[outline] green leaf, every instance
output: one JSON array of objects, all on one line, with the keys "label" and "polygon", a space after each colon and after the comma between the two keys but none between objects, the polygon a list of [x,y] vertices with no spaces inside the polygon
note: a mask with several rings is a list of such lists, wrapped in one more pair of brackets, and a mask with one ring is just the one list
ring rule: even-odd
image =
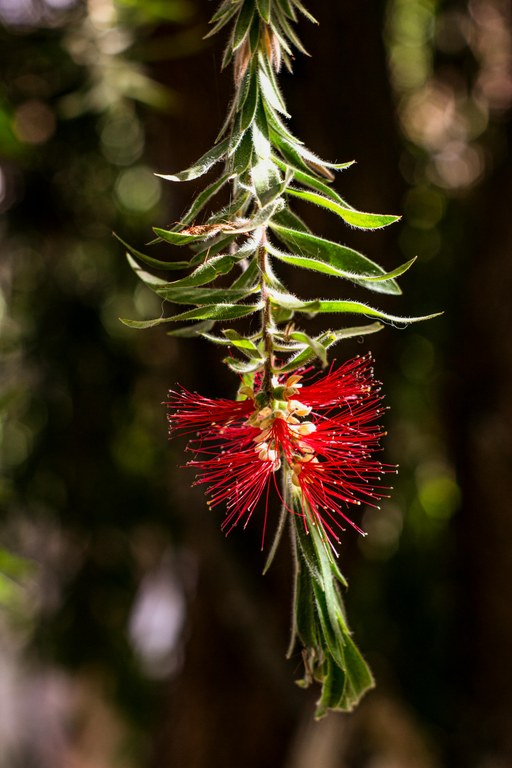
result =
[{"label": "green leaf", "polygon": [[300,0],[291,0],[294,6],[310,21],[315,24],[320,23],[316,19],[304,6]]},{"label": "green leaf", "polygon": [[[357,337],[377,332],[383,328],[383,324],[375,322],[364,326],[358,326],[332,331],[328,331],[318,336],[316,340],[323,345],[325,349],[328,349],[342,339]],[[306,346],[303,346],[301,350],[290,357],[286,363],[278,369],[283,373],[292,372],[312,361],[315,357],[314,351]],[[296,338],[296,332],[289,335],[291,339],[301,338],[301,333]]]},{"label": "green leaf", "polygon": [[389,273],[360,253],[350,248],[316,236],[281,226],[273,221],[269,224],[280,239],[288,245],[297,248],[300,254],[284,254],[269,244],[269,249],[277,258],[302,267],[348,279],[362,285],[371,290],[389,294],[401,294],[401,289],[392,277],[403,273],[412,265],[412,261]]},{"label": "green leaf", "polygon": [[293,633],[289,653],[293,650],[296,639],[304,645],[305,677],[301,684],[306,687],[316,680],[322,684],[321,696],[317,706],[316,717],[321,718],[329,710],[350,711],[374,684],[372,675],[351,637],[346,620],[343,602],[339,589],[340,584],[347,585],[340,573],[330,548],[326,533],[320,521],[315,518],[298,493],[287,492],[288,507],[295,508],[297,514],[291,515],[292,531],[296,555],[296,568]]},{"label": "green leaf", "polygon": [[259,45],[260,39],[260,24],[258,16],[255,13],[249,32],[249,43],[251,55],[254,58]]},{"label": "green leaf", "polygon": [[[336,202],[343,205],[344,201],[336,191],[323,182],[317,177],[312,175],[304,170],[300,170],[295,167],[291,167],[279,158],[273,158],[276,163],[282,170],[289,169],[292,171],[294,179],[299,183],[314,189],[325,196],[330,197]],[[308,168],[309,172],[309,167],[304,164],[304,168]]]},{"label": "green leaf", "polygon": [[275,109],[273,109],[269,102],[264,102],[263,106],[265,110],[267,121],[270,131],[270,136],[272,143],[279,147],[280,140],[285,141],[290,144],[299,146],[304,145],[302,141],[293,135],[293,134],[283,122],[279,116]]},{"label": "green leaf", "polygon": [[259,274],[257,261],[254,257],[249,263],[247,267],[234,282],[231,287],[236,288],[253,287],[258,283]]},{"label": "green leaf", "polygon": [[272,225],[279,225],[289,229],[306,233],[310,233],[310,231],[306,224],[293,212],[289,208],[285,207],[273,217]]},{"label": "green leaf", "polygon": [[232,170],[233,174],[239,177],[248,169],[252,162],[253,148],[252,138],[248,130],[243,137],[234,154],[232,162]]},{"label": "green leaf", "polygon": [[244,137],[245,133],[242,129],[241,124],[241,116],[240,114],[231,126],[231,132],[229,138],[228,149],[226,155],[228,159],[233,156],[237,148]]},{"label": "green leaf", "polygon": [[269,253],[281,261],[303,268],[330,275],[351,280],[352,282],[361,284],[371,290],[384,293],[399,293],[401,292],[397,285],[396,290],[389,290],[386,283],[386,290],[383,289],[379,281],[394,277],[396,272],[403,273],[399,270],[395,270],[395,272],[386,274],[380,277],[361,277],[356,273],[352,273],[345,270],[341,270],[321,260],[309,257],[297,256],[293,254],[284,253],[275,248],[270,242],[267,245]]},{"label": "green leaf", "polygon": [[233,53],[239,48],[247,34],[251,25],[255,11],[255,8],[253,0],[245,0],[241,8],[234,30],[231,49]]},{"label": "green leaf", "polygon": [[190,266],[190,262],[188,261],[169,262],[153,258],[137,250],[125,242],[115,233],[113,233],[117,240],[123,244],[128,249],[129,253],[133,255],[147,265],[160,270],[177,270],[184,269]]},{"label": "green leaf", "polygon": [[259,101],[259,95],[258,78],[250,72],[250,83],[245,101],[242,108],[240,123],[241,130],[246,131],[254,121]]},{"label": "green leaf", "polygon": [[171,230],[167,230],[153,226],[153,230],[161,240],[163,240],[173,245],[179,246],[184,245],[188,245],[194,242],[205,240],[205,236],[204,232],[200,234],[192,234]]},{"label": "green leaf", "polygon": [[142,321],[138,320],[133,320],[119,317],[120,322],[132,329],[146,329],[162,324],[170,322],[174,318],[168,317],[163,317],[155,319]]},{"label": "green leaf", "polygon": [[316,339],[311,337],[305,333],[301,332],[295,332],[293,335],[294,340],[302,341],[305,346],[311,350],[312,355],[320,359],[323,367],[327,366],[327,347],[320,339]]},{"label": "green leaf", "polygon": [[283,11],[290,20],[297,22],[297,15],[293,6],[290,0],[280,0]]},{"label": "green leaf", "polygon": [[159,288],[157,292],[160,297],[168,301],[179,304],[207,305],[215,302],[224,303],[235,303],[245,298],[253,292],[253,289],[210,288],[212,287],[201,288],[177,286],[170,286],[166,288]]},{"label": "green leaf", "polygon": [[434,313],[429,315],[416,317],[399,317],[376,309],[365,304],[353,301],[323,300],[303,301],[289,294],[279,294],[272,289],[269,289],[271,301],[282,308],[314,314],[321,313],[338,313],[361,314],[370,317],[375,317],[393,323],[397,323],[405,326],[410,323],[431,319],[440,315],[442,313]]},{"label": "green leaf", "polygon": [[199,241],[191,245],[192,250],[198,249],[189,264],[194,267],[210,259],[229,247],[233,241],[237,237],[237,233],[221,233],[220,235],[202,242]]},{"label": "green leaf", "polygon": [[228,172],[212,183],[199,193],[192,204],[189,209],[180,220],[179,227],[183,228],[192,223],[205,206],[232,177]]},{"label": "green leaf", "polygon": [[270,168],[270,172],[267,172],[265,183],[255,178],[253,171],[253,178],[257,192],[261,205],[266,205],[270,202],[283,194],[291,180],[291,173],[289,170],[285,179],[282,179],[272,162]]},{"label": "green leaf", "polygon": [[238,5],[228,0],[228,2],[221,5],[217,12],[211,17],[210,23],[215,23],[212,28],[204,37],[204,40],[212,36],[222,29],[238,11]]},{"label": "green leaf", "polygon": [[[233,2],[232,0],[223,0],[219,5],[217,9],[210,19],[208,23],[212,24],[214,23],[231,11],[231,15],[234,15],[238,10],[237,6],[237,2]],[[236,0],[239,2],[241,0]]]},{"label": "green leaf", "polygon": [[256,0],[256,4],[258,12],[263,21],[267,24],[269,23],[271,18],[270,13],[271,0]]},{"label": "green leaf", "polygon": [[225,337],[225,343],[230,344],[234,346],[248,356],[248,357],[261,360],[261,352],[254,342],[250,339],[239,334],[233,329],[226,329],[222,331]]},{"label": "green leaf", "polygon": [[247,221],[247,223],[242,224],[232,231],[239,233],[246,233],[254,230],[261,226],[266,226],[273,218],[276,214],[283,210],[285,204],[283,198],[277,198],[270,201],[267,205],[263,206],[260,210]]},{"label": "green leaf", "polygon": [[385,227],[399,220],[399,216],[368,213],[364,213],[341,205],[332,200],[314,192],[299,190],[289,187],[286,193],[297,198],[309,201],[333,212],[340,216],[344,221],[350,225],[360,229],[376,229]]},{"label": "green leaf", "polygon": [[233,304],[224,303],[220,304],[206,305],[202,307],[175,315],[168,319],[172,321],[199,320],[214,320],[219,321],[237,319],[251,314],[262,309],[261,302],[255,305]]},{"label": "green leaf", "polygon": [[177,174],[171,175],[156,174],[161,178],[172,181],[185,181],[194,179],[200,177],[209,171],[212,166],[224,158],[227,152],[230,141],[231,139],[227,138],[216,144],[202,156],[191,166],[187,169]]},{"label": "green leaf", "polygon": [[222,360],[232,371],[239,374],[243,374],[253,372],[260,368],[264,360],[259,360],[244,361],[231,357],[227,357]]},{"label": "green leaf", "polygon": [[289,117],[286,106],[273,72],[272,68],[268,66],[264,55],[260,54],[259,60],[260,64],[259,71],[259,82],[263,99],[275,110],[285,116]]},{"label": "green leaf", "polygon": [[[219,223],[225,225],[233,219],[236,219],[243,215],[243,211],[246,210],[250,197],[250,192],[246,187],[241,187],[240,189],[230,201],[227,205],[217,211],[209,217],[206,223],[211,224]],[[193,249],[197,248],[198,246],[191,245]]]},{"label": "green leaf", "polygon": [[271,159],[271,145],[268,136],[268,128],[266,124],[266,121],[261,109],[257,110],[256,118],[252,125],[252,138],[254,150],[257,157],[263,160],[270,161]]},{"label": "green leaf", "polygon": [[297,49],[299,51],[303,54],[309,56],[308,52],[304,47],[297,35],[296,35],[292,25],[290,25],[286,16],[281,10],[279,3],[276,6],[276,15],[279,20],[279,24],[284,34]]},{"label": "green leaf", "polygon": [[213,257],[197,267],[191,274],[184,278],[172,282],[168,282],[152,275],[144,270],[129,256],[127,257],[130,265],[142,281],[148,285],[159,295],[163,296],[174,289],[188,288],[205,285],[211,282],[220,275],[228,273],[236,262],[236,257],[227,255]]},{"label": "green leaf", "polygon": [[[261,303],[254,305],[242,305],[238,304],[218,303],[220,304],[207,305],[191,310],[174,315],[150,320],[141,321],[119,318],[121,322],[131,328],[144,329],[166,323],[190,320],[208,320],[223,321],[237,319],[251,314],[262,309]],[[180,335],[187,335],[183,333]]]}]

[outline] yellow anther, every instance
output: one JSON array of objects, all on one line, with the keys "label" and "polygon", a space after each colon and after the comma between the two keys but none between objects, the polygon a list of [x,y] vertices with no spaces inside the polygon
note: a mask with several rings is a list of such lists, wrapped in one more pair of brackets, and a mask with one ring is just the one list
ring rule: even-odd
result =
[{"label": "yellow anther", "polygon": [[304,404],[297,400],[293,399],[288,401],[287,406],[289,412],[293,413],[299,416],[308,416],[312,409]]},{"label": "yellow anther", "polygon": [[303,422],[298,426],[297,431],[299,434],[305,436],[314,433],[316,430],[316,425],[311,422]]},{"label": "yellow anther", "polygon": [[253,442],[257,443],[257,444],[262,442],[266,440],[270,435],[270,430],[268,429],[264,429],[258,435],[253,438]]}]

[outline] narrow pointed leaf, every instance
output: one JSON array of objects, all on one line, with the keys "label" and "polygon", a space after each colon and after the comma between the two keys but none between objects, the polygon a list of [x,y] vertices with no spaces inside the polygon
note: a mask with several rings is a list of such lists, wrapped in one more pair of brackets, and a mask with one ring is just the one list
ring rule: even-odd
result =
[{"label": "narrow pointed leaf", "polygon": [[257,356],[261,357],[260,351],[254,342],[250,339],[239,334],[233,329],[226,329],[222,331],[226,339],[228,344],[232,344],[253,357]]},{"label": "narrow pointed leaf", "polygon": [[263,360],[257,360],[245,361],[230,357],[227,357],[222,360],[231,370],[239,374],[243,374],[253,372],[262,366]]},{"label": "narrow pointed leaf", "polygon": [[288,20],[283,12],[280,12],[280,8],[278,4],[276,8],[276,13],[279,19],[280,26],[283,32],[290,41],[295,47],[299,51],[304,55],[309,56],[308,52],[294,31],[293,26],[289,24]]},{"label": "narrow pointed leaf", "polygon": [[119,317],[120,322],[129,327],[135,329],[146,329],[169,322],[173,319],[169,317],[163,317],[155,319],[142,321],[123,318]]},{"label": "narrow pointed leaf", "polygon": [[236,258],[229,255],[227,256],[219,256],[211,258],[208,262],[201,265],[194,270],[191,274],[186,277],[176,281],[168,282],[156,277],[142,269],[134,260],[128,257],[129,264],[137,274],[141,280],[147,284],[161,296],[172,290],[177,289],[193,287],[205,285],[211,282],[220,275],[228,273],[236,262]]},{"label": "narrow pointed leaf", "polygon": [[212,287],[203,288],[175,286],[171,286],[166,288],[159,288],[156,292],[162,298],[168,301],[179,304],[200,305],[207,305],[216,302],[225,304],[238,302],[250,295],[254,291],[247,289],[211,288]]},{"label": "narrow pointed leaf", "polygon": [[260,35],[260,24],[259,19],[255,13],[249,32],[249,43],[251,54],[254,57],[259,45]]},{"label": "narrow pointed leaf", "polygon": [[252,165],[253,145],[249,130],[244,135],[234,154],[232,161],[232,170],[233,174],[239,177]]},{"label": "narrow pointed leaf", "polygon": [[256,286],[259,277],[257,260],[253,258],[247,267],[231,285],[232,288],[237,288],[252,287]]},{"label": "narrow pointed leaf", "polygon": [[290,0],[293,4],[308,20],[315,24],[319,23],[315,17],[306,9],[300,0]]},{"label": "narrow pointed leaf", "polygon": [[376,229],[385,227],[399,220],[399,216],[368,213],[361,212],[341,205],[332,200],[314,192],[299,190],[289,187],[287,193],[291,196],[311,202],[329,210],[337,214],[347,223],[359,229]]},{"label": "narrow pointed leaf", "polygon": [[208,186],[201,192],[197,196],[187,212],[185,214],[180,220],[179,227],[183,228],[192,223],[205,206],[230,179],[231,178],[230,174],[223,174],[221,177]]},{"label": "narrow pointed leaf", "polygon": [[229,139],[228,137],[215,145],[202,156],[191,166],[187,169],[176,174],[167,175],[157,174],[160,178],[172,181],[186,181],[198,178],[208,172],[212,166],[221,160],[226,154],[229,144]]},{"label": "narrow pointed leaf", "polygon": [[237,12],[238,8],[236,4],[231,2],[222,5],[209,21],[214,24],[214,25],[204,37],[206,39],[214,35],[224,27]]},{"label": "narrow pointed leaf", "polygon": [[259,94],[258,77],[251,75],[248,93],[243,105],[240,123],[241,130],[246,131],[250,126],[255,118],[257,108],[259,101]]},{"label": "narrow pointed leaf", "polygon": [[393,323],[405,325],[412,323],[434,318],[442,313],[436,313],[424,316],[414,317],[403,317],[392,315],[369,306],[365,304],[353,301],[323,300],[303,301],[294,297],[289,294],[278,294],[272,289],[268,289],[272,302],[281,307],[287,309],[315,314],[322,313],[337,313],[360,314],[370,317],[375,317]]},{"label": "narrow pointed leaf", "polygon": [[[167,230],[153,226],[153,230],[160,239],[177,246],[188,245],[195,242],[205,240],[205,233],[197,234],[192,234],[185,232],[179,232],[171,230]],[[216,235],[216,232],[212,233]]]},{"label": "narrow pointed leaf", "polygon": [[388,279],[395,276],[395,273],[401,274],[405,270],[401,268],[391,273],[386,274],[380,277],[361,277],[356,273],[352,273],[345,270],[341,270],[321,260],[308,257],[298,256],[280,251],[268,243],[268,252],[279,260],[302,268],[350,280],[350,281],[364,285],[368,289],[384,293],[400,293],[400,289],[394,290],[383,290],[380,281]]},{"label": "narrow pointed leaf", "polygon": [[256,0],[256,4],[258,12],[261,17],[267,25],[270,21],[270,12],[271,0]]},{"label": "narrow pointed leaf", "polygon": [[237,319],[251,314],[261,309],[261,303],[253,305],[235,304],[218,304],[208,305],[172,316],[170,320],[175,321],[196,320],[215,320],[219,321]]},{"label": "narrow pointed leaf", "polygon": [[277,225],[292,230],[310,234],[310,231],[306,224],[293,212],[289,208],[285,208],[275,215],[272,220],[272,226]]},{"label": "narrow pointed leaf", "polygon": [[245,0],[242,6],[235,26],[231,48],[232,52],[234,52],[239,48],[248,32],[255,12],[255,7],[252,0]]},{"label": "narrow pointed leaf", "polygon": [[389,294],[400,294],[401,290],[394,279],[395,273],[402,274],[411,264],[403,265],[393,272],[389,273],[362,254],[352,249],[308,233],[301,232],[282,226],[271,221],[270,226],[280,239],[290,247],[296,248],[300,255],[275,253],[277,257],[303,267],[313,269],[346,278],[354,282],[365,285],[368,289]]},{"label": "narrow pointed leaf", "polygon": [[[376,322],[363,326],[359,326],[325,332],[316,338],[323,346],[328,349],[339,341],[345,339],[362,336],[377,332],[384,327],[381,323]],[[280,368],[280,372],[291,372],[313,360],[316,354],[310,349],[305,344],[302,350],[292,355],[284,365]],[[292,332],[291,339],[296,338],[296,334]]]},{"label": "narrow pointed leaf", "polygon": [[147,265],[155,269],[162,270],[179,270],[184,269],[190,266],[190,262],[188,261],[168,262],[150,257],[134,248],[125,242],[115,233],[113,233],[117,240],[123,244],[128,249],[129,253],[135,257]]},{"label": "narrow pointed leaf", "polygon": [[259,81],[263,98],[271,107],[285,116],[289,116],[281,93],[271,68],[266,66],[264,56],[260,57],[261,64],[259,71]]}]

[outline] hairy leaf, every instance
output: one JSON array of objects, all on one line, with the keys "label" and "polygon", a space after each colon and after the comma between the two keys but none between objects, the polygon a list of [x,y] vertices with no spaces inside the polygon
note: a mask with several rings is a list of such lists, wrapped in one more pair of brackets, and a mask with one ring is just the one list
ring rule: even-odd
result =
[{"label": "hairy leaf", "polygon": [[160,288],[156,291],[159,296],[164,299],[177,304],[206,305],[214,302],[225,303],[235,303],[249,296],[253,291],[252,289],[211,288],[212,287],[202,288],[175,286],[170,286],[166,288]]},{"label": "hairy leaf", "polygon": [[211,282],[221,274],[225,274],[231,270],[236,261],[236,257],[228,255],[212,257],[205,263],[196,268],[191,274],[186,277],[176,281],[168,282],[156,277],[142,269],[134,260],[129,257],[128,258],[130,264],[141,280],[151,287],[157,294],[162,296],[175,289],[187,288],[205,285]]},{"label": "hairy leaf", "polygon": [[[384,327],[381,323],[375,322],[364,326],[359,326],[331,331],[325,332],[316,338],[317,342],[323,345],[326,350],[341,340],[366,335],[377,332]],[[283,366],[279,370],[283,372],[290,372],[312,361],[315,356],[313,350],[306,345],[302,345],[302,350],[291,356]],[[301,339],[302,334],[293,332],[289,335],[291,339]]]},{"label": "hairy leaf", "polygon": [[267,65],[264,55],[260,55],[259,81],[263,98],[273,109],[288,117],[285,103],[271,67]]},{"label": "hairy leaf", "polygon": [[231,178],[230,174],[226,173],[209,185],[199,193],[192,204],[189,209],[180,220],[179,225],[180,229],[192,223],[204,207]]},{"label": "hairy leaf", "polygon": [[255,8],[253,0],[245,0],[242,6],[235,26],[232,40],[231,51],[234,52],[239,48],[248,32],[255,12]]},{"label": "hairy leaf", "polygon": [[253,305],[235,304],[224,303],[220,304],[207,305],[172,316],[169,320],[176,321],[181,321],[197,319],[214,320],[219,321],[237,319],[251,314],[262,309],[261,302]]},{"label": "hairy leaf", "polygon": [[191,180],[200,177],[209,171],[211,167],[225,157],[229,144],[229,138],[226,138],[215,145],[196,161],[193,165],[177,174],[167,175],[155,174],[163,179],[177,182]]},{"label": "hairy leaf", "polygon": [[[350,248],[316,236],[280,226],[270,221],[271,227],[282,241],[298,250],[300,255],[290,254],[283,254],[269,246],[269,250],[278,258],[303,267],[349,279],[354,282],[362,284],[371,290],[391,294],[401,294],[401,289],[393,278],[396,272],[389,273],[360,253]],[[408,263],[398,268],[398,274],[402,274],[411,265]]]},{"label": "hairy leaf", "polygon": [[405,325],[412,323],[434,318],[442,313],[429,314],[425,316],[411,317],[403,317],[392,315],[359,302],[347,300],[321,300],[303,301],[289,294],[280,294],[270,288],[269,292],[272,302],[278,306],[296,311],[306,312],[311,314],[326,313],[336,313],[361,314],[370,317],[376,317],[385,321]]},{"label": "hairy leaf", "polygon": [[357,211],[345,205],[341,205],[330,199],[314,192],[299,190],[289,187],[286,194],[311,202],[327,209],[337,214],[347,223],[359,229],[376,229],[385,227],[399,220],[401,216],[374,214]]},{"label": "hairy leaf", "polygon": [[127,248],[130,254],[149,266],[155,269],[162,270],[179,270],[184,269],[190,266],[190,262],[188,261],[169,262],[153,258],[137,250],[123,241],[115,232],[113,236]]},{"label": "hairy leaf", "polygon": [[270,22],[271,15],[270,14],[271,0],[256,0],[256,4],[258,12],[263,21],[267,24]]},{"label": "hairy leaf", "polygon": [[243,374],[253,372],[259,369],[262,364],[262,360],[255,360],[245,361],[241,360],[231,357],[227,357],[222,360],[230,369],[239,374]]}]

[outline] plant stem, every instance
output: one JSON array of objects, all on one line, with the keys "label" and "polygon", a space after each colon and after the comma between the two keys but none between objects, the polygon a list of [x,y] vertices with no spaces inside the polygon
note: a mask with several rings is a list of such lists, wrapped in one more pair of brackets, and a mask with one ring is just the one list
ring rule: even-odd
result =
[{"label": "plant stem", "polygon": [[261,331],[264,348],[264,361],[263,376],[261,386],[261,391],[265,393],[270,398],[272,386],[273,356],[272,321],[270,298],[267,283],[267,260],[266,237],[266,229],[262,230],[261,242],[258,248],[258,264],[260,275],[260,285],[261,297],[263,304],[261,316]]}]

